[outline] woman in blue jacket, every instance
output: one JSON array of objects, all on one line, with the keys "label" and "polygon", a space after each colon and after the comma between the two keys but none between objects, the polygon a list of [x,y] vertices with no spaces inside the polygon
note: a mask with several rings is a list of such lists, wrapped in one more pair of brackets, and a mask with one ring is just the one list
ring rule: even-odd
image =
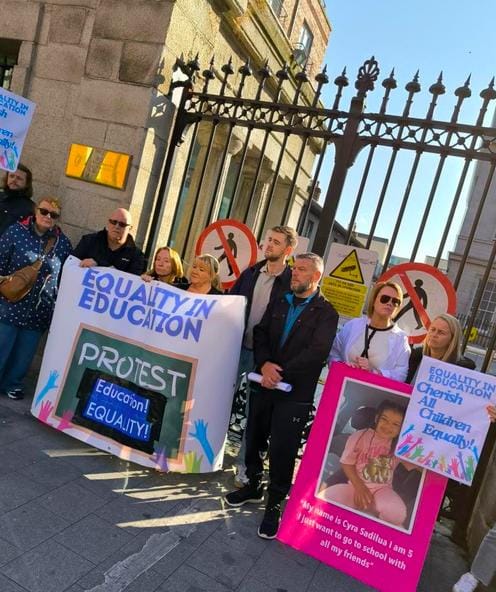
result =
[{"label": "woman in blue jacket", "polygon": [[[59,200],[52,197],[45,197],[40,199],[34,214],[10,226],[0,238],[0,275],[4,276],[33,263],[41,257],[43,261],[34,286],[26,296],[17,302],[11,302],[0,295],[0,391],[12,399],[22,399],[24,395],[23,388],[23,380],[29,368],[42,335],[49,326],[54,308],[59,277],[63,263],[72,250],[70,241],[56,224],[61,212]],[[45,248],[49,240],[52,245],[45,255]]]}]

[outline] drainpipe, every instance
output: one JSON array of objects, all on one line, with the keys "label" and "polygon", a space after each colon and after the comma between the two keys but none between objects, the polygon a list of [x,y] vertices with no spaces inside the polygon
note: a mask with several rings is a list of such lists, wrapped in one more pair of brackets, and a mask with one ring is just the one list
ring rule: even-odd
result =
[{"label": "drainpipe", "polygon": [[45,3],[41,3],[40,5],[35,34],[34,36],[30,64],[27,69],[22,92],[22,96],[28,98],[31,89],[33,74],[37,59],[42,26],[45,14]]}]

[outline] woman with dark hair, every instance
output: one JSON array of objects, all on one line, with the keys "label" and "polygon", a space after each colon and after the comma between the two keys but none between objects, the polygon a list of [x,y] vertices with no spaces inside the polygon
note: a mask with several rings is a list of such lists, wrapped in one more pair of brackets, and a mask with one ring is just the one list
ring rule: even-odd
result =
[{"label": "woman with dark hair", "polygon": [[41,259],[42,263],[34,285],[24,297],[14,303],[0,295],[0,391],[12,399],[22,399],[24,395],[23,390],[23,380],[29,368],[42,335],[50,323],[55,303],[59,276],[64,262],[71,251],[71,243],[56,223],[60,216],[61,209],[58,199],[48,196],[40,199],[35,214],[10,226],[0,238],[0,276],[6,276]]},{"label": "woman with dark hair", "polygon": [[190,292],[201,294],[223,294],[220,288],[219,265],[218,260],[210,254],[203,254],[195,257],[193,261],[189,275],[189,282],[185,289]]},{"label": "woman with dark hair", "polygon": [[159,248],[156,252],[154,258],[152,268],[140,276],[146,282],[156,280],[179,287],[187,287],[188,283],[184,275],[181,259],[179,253],[170,247],[165,246]]},{"label": "woman with dark hair", "polygon": [[32,183],[32,173],[26,166],[19,164],[16,171],[7,173],[4,177],[0,194],[0,235],[12,224],[18,220],[34,214],[35,205],[31,198],[33,194]]},{"label": "woman with dark hair", "polygon": [[382,375],[396,380],[403,381],[407,374],[410,350],[406,333],[395,324],[393,319],[402,303],[402,291],[399,285],[392,282],[378,282],[372,289],[368,299],[367,315],[347,322],[335,338],[331,351],[329,362],[338,361],[346,362],[355,367]]},{"label": "woman with dark hair", "polygon": [[393,488],[393,473],[401,462],[410,470],[416,468],[410,463],[405,463],[394,455],[395,448],[407,407],[386,399],[379,404],[376,411],[374,425],[370,428],[359,430],[350,435],[346,443],[344,451],[340,458],[341,466],[348,480],[346,484],[331,485],[320,494],[324,499],[371,514],[386,522],[402,527],[407,517],[407,507],[401,497]]},{"label": "woman with dark hair", "polygon": [[424,355],[449,363],[470,369],[475,369],[476,365],[471,359],[463,357],[461,354],[462,330],[459,321],[451,315],[444,313],[435,317],[430,324],[422,346],[413,349],[410,356],[408,374],[406,380],[407,384],[413,382],[417,372],[418,367]]}]

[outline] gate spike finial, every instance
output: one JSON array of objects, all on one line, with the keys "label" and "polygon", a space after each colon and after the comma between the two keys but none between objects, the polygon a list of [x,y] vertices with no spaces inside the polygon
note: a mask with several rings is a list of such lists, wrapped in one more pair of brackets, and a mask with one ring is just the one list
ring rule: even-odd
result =
[{"label": "gate spike finial", "polygon": [[241,98],[242,92],[244,87],[246,78],[252,75],[251,68],[249,62],[249,58],[246,58],[244,64],[238,69],[238,73],[240,73],[241,77],[239,86],[236,95]]},{"label": "gate spike finial", "polygon": [[321,87],[329,82],[329,78],[327,74],[327,66],[325,65],[321,72],[320,72],[315,76],[315,80]]},{"label": "gate spike finial", "polygon": [[459,99],[464,99],[470,97],[472,93],[470,87],[471,75],[470,73],[464,84],[456,89],[454,93]]},{"label": "gate spike finial", "polygon": [[419,70],[417,70],[412,80],[406,84],[405,88],[408,92],[412,94],[420,92],[421,88],[421,86],[419,82]]},{"label": "gate spike finial", "polygon": [[443,76],[443,72],[441,71],[438,77],[437,82],[430,86],[429,91],[431,94],[436,95],[440,95],[444,94],[446,90],[444,85],[442,82]]},{"label": "gate spike finial", "polygon": [[395,78],[394,77],[395,72],[393,67],[388,78],[384,79],[382,83],[382,86],[387,89],[393,89],[397,88],[397,82]]},{"label": "gate spike finial", "polygon": [[466,80],[463,86],[458,87],[455,91],[454,94],[458,99],[453,111],[451,119],[451,123],[457,123],[462,104],[465,99],[470,97],[472,93],[470,87],[470,83],[471,75],[469,75]]},{"label": "gate spike finial", "polygon": [[480,95],[485,101],[489,101],[494,99],[495,97],[496,99],[496,92],[494,89],[495,80],[494,76],[493,76],[487,88],[482,91],[481,91]]},{"label": "gate spike finial", "polygon": [[335,98],[333,106],[333,110],[337,110],[339,106],[340,98],[341,100],[343,88],[349,86],[349,81],[346,75],[346,67],[344,67],[340,76],[336,77],[334,83],[338,88]]},{"label": "gate spike finial", "polygon": [[205,81],[202,93],[207,93],[207,91],[210,81],[214,79],[215,78],[214,69],[215,57],[213,54],[209,63],[209,68],[204,70],[202,73],[202,75]]},{"label": "gate spike finial", "polygon": [[222,65],[221,70],[224,74],[219,94],[224,96],[227,85],[228,77],[233,74],[234,74],[234,70],[232,64],[232,57],[231,55],[227,63]]},{"label": "gate spike finial", "polygon": [[380,112],[383,115],[386,111],[387,103],[388,103],[390,94],[392,90],[397,88],[397,82],[394,76],[394,68],[393,68],[388,78],[383,80],[382,85],[386,89],[381,103]]},{"label": "gate spike finial", "polygon": [[271,71],[268,65],[268,58],[266,58],[261,68],[257,72],[260,77],[260,79],[256,95],[255,100],[260,100],[265,83],[267,78],[271,77]]}]

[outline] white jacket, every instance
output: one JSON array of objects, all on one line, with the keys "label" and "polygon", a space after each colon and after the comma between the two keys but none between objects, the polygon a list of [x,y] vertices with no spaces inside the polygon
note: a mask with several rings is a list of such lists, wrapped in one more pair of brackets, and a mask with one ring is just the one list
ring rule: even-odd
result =
[{"label": "white jacket", "polygon": [[[389,332],[388,347],[388,355],[384,364],[378,370],[386,377],[400,381],[404,381],[407,375],[409,362],[410,350],[406,333],[395,324]],[[360,335],[365,335],[365,331],[367,324],[371,321],[365,316],[353,319],[347,322],[336,336],[331,351],[329,358],[329,364],[334,361],[350,362],[349,355],[350,348]]]}]

